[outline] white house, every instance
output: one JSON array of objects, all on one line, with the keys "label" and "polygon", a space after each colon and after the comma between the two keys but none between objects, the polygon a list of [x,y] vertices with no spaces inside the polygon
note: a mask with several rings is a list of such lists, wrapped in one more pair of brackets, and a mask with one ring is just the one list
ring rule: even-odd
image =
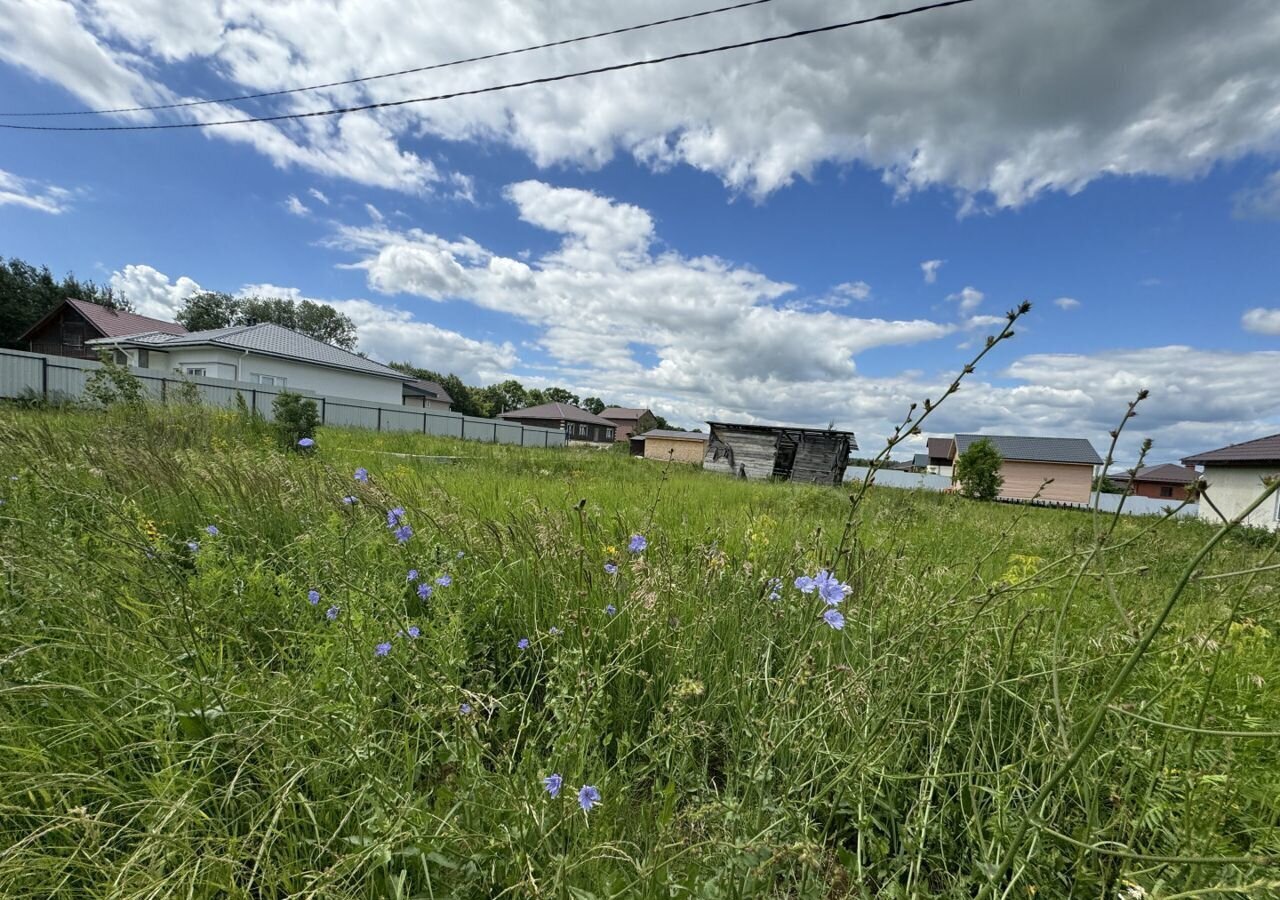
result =
[{"label": "white house", "polygon": [[312,391],[319,395],[398,405],[402,405],[405,376],[392,368],[273,323],[262,323],[248,326],[235,326],[176,335],[154,331],[87,341],[89,345],[104,346],[123,352],[131,365],[141,368],[178,372],[185,375]]},{"label": "white house", "polygon": [[[1183,465],[1204,465],[1202,480],[1207,483],[1198,513],[1199,518],[1221,523],[1223,517],[1234,518],[1259,496],[1265,488],[1263,478],[1280,477],[1280,433],[1184,458]],[[1280,531],[1280,492],[1276,493],[1244,520],[1245,525]]]},{"label": "white house", "polygon": [[452,399],[446,390],[437,382],[418,379],[404,381],[403,390],[403,405],[416,408],[447,411],[451,409]]}]

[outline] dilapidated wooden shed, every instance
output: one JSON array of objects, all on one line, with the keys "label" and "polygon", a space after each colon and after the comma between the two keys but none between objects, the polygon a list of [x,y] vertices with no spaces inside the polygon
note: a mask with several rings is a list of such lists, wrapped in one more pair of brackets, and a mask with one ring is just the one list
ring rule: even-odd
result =
[{"label": "dilapidated wooden shed", "polygon": [[857,449],[855,433],[844,431],[809,429],[799,427],[710,422],[709,442],[703,459],[704,468],[745,478],[764,479],[773,478],[819,484],[840,484],[843,480],[850,452]]}]

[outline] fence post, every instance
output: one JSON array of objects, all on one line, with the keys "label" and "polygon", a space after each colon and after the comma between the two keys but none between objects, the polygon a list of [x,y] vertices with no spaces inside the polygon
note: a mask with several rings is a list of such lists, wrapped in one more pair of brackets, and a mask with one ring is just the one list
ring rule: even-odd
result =
[{"label": "fence post", "polygon": [[41,357],[42,370],[41,373],[42,395],[45,402],[48,402],[48,357],[43,355]]},{"label": "fence post", "polygon": [[498,442],[497,423],[495,420],[493,427],[493,441],[496,445]]},{"label": "fence post", "polygon": [[257,412],[257,406],[256,402],[257,392],[255,388],[251,388],[251,411],[256,414]]},{"label": "fence post", "polygon": [[161,377],[161,398],[162,404],[167,403],[167,378]]},{"label": "fence post", "polygon": [[464,415],[460,421],[460,437],[465,439],[465,429],[466,419]]},{"label": "fence post", "polygon": [[521,436],[521,447],[525,446],[525,440],[526,428],[523,426],[521,426],[520,434]]},{"label": "fence post", "polygon": [[424,435],[428,434],[428,415],[424,407],[423,420],[423,433]]},{"label": "fence post", "polygon": [[376,429],[379,433],[382,429],[382,409],[379,405],[377,408],[377,425]]},{"label": "fence post", "polygon": [[327,406],[326,397],[322,396],[320,397],[321,403],[320,416],[322,425],[325,424],[326,418],[326,408]]}]

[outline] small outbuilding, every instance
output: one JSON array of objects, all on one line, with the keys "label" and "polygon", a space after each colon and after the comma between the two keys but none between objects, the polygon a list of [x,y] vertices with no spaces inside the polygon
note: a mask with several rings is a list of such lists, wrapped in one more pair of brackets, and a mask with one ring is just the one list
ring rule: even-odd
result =
[{"label": "small outbuilding", "polygon": [[925,469],[928,473],[946,476],[951,476],[953,472],[951,458],[952,439],[948,437],[931,437],[926,440],[926,451],[927,461]]},{"label": "small outbuilding", "polygon": [[1094,469],[1103,462],[1087,439],[1079,438],[964,434],[956,434],[951,448],[950,459],[952,465],[974,443],[984,439],[992,443],[1003,459],[1000,473],[1004,480],[999,493],[1000,499],[1027,500],[1034,498],[1044,501],[1085,505],[1092,499]]},{"label": "small outbuilding", "polygon": [[657,429],[630,437],[631,455],[662,461],[670,460],[687,463],[702,463],[709,438],[707,433]]},{"label": "small outbuilding", "polygon": [[[1182,463],[1189,466],[1200,465],[1204,466],[1203,479],[1207,485],[1197,511],[1199,518],[1221,523],[1222,518],[1234,518],[1252,503],[1264,489],[1264,479],[1280,476],[1280,433],[1184,458]],[[1244,525],[1280,531],[1280,491],[1244,519]]]},{"label": "small outbuilding", "polygon": [[1187,499],[1189,487],[1200,477],[1194,466],[1185,466],[1172,463],[1166,463],[1140,468],[1136,470],[1114,472],[1108,475],[1107,479],[1119,488],[1134,496],[1158,499],[1168,499],[1180,502]]},{"label": "small outbuilding", "polygon": [[703,463],[704,468],[750,479],[775,479],[837,485],[843,481],[851,450],[858,449],[854,432],[804,428],[800,427],[711,422]]}]

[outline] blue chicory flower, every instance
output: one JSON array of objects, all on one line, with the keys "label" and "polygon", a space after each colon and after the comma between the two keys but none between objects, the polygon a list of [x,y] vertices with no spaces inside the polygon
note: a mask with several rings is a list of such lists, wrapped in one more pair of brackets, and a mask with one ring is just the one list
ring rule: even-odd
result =
[{"label": "blue chicory flower", "polygon": [[563,783],[563,779],[561,775],[557,773],[553,773],[542,780],[545,789],[552,798],[557,798]]},{"label": "blue chicory flower", "polygon": [[354,505],[357,503],[358,498],[351,495],[342,497],[342,503],[349,506]]},{"label": "blue chicory flower", "polygon": [[628,548],[631,553],[636,554],[643,552],[647,547],[647,540],[643,535],[637,534],[633,534],[630,539]]},{"label": "blue chicory flower", "polygon": [[410,569],[407,574],[407,581],[410,582],[416,581],[419,577],[419,573],[417,569]]},{"label": "blue chicory flower", "polygon": [[208,535],[212,536],[216,536],[220,534],[219,529],[215,525],[209,524],[211,525],[206,526],[205,531]]},{"label": "blue chicory flower", "polygon": [[529,647],[530,643],[528,638],[522,638],[517,641],[517,648],[521,650],[525,650]]},{"label": "blue chicory flower", "polygon": [[819,594],[828,605],[839,605],[851,591],[850,586],[841,582],[831,573],[824,569],[820,571],[814,580],[815,585]]},{"label": "blue chicory flower", "polygon": [[402,523],[406,510],[402,507],[397,507],[387,511],[387,525],[389,529],[393,529]]},{"label": "blue chicory flower", "polygon": [[318,590],[312,589],[308,591],[307,596],[308,602],[312,605],[317,605],[322,597],[318,591]]},{"label": "blue chicory flower", "polygon": [[426,583],[422,583],[417,586],[417,593],[420,598],[425,601],[431,597],[433,592],[432,586]]},{"label": "blue chicory flower", "polygon": [[606,574],[611,575],[615,575],[618,571],[618,566],[611,562],[606,562],[603,567]]},{"label": "blue chicory flower", "polygon": [[189,551],[193,553],[198,552],[200,548],[200,544],[195,541],[188,541],[186,545]]},{"label": "blue chicory flower", "polygon": [[459,712],[463,715],[469,715],[472,711],[472,706],[468,703],[464,702],[459,705]]},{"label": "blue chicory flower", "polygon": [[327,608],[325,615],[327,620],[331,621],[335,621],[338,617],[340,610],[338,606],[334,605]]},{"label": "blue chicory flower", "polygon": [[358,467],[354,473],[354,480],[361,482],[367,482],[369,478],[369,474],[367,469],[363,467]]},{"label": "blue chicory flower", "polygon": [[407,542],[414,534],[413,530],[410,525],[404,524],[394,530],[394,534],[398,542],[403,543]]},{"label": "blue chicory flower", "polygon": [[808,575],[803,575],[795,579],[794,586],[803,593],[812,593],[816,588],[816,580]]},{"label": "blue chicory flower", "polygon": [[390,642],[380,642],[375,647],[375,655],[379,657],[384,657],[388,655],[392,646]]},{"label": "blue chicory flower", "polygon": [[443,574],[438,577],[435,580],[436,585],[443,587],[449,587],[452,583],[452,579],[450,575],[446,574]]},{"label": "blue chicory flower", "polygon": [[604,611],[606,615],[611,616],[615,615],[617,611],[616,607],[611,603],[605,607]]},{"label": "blue chicory flower", "polygon": [[304,448],[309,448],[314,446],[315,442],[312,438],[305,437],[298,440],[298,446]]},{"label": "blue chicory flower", "polygon": [[845,618],[836,608],[830,608],[825,611],[823,615],[824,621],[832,628],[836,630],[842,630],[845,623]]},{"label": "blue chicory flower", "polygon": [[588,812],[596,805],[601,802],[600,793],[596,787],[589,785],[585,785],[578,791],[578,803],[584,812]]},{"label": "blue chicory flower", "polygon": [[415,625],[410,625],[407,630],[408,637],[415,639],[420,637],[421,631],[419,627]]}]

